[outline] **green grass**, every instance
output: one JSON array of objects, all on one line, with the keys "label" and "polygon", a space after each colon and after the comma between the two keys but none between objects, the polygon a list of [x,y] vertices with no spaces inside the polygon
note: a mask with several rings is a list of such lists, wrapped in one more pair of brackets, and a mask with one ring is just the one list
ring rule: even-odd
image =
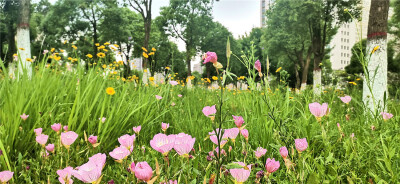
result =
[{"label": "green grass", "polygon": [[[69,165],[76,167],[88,161],[88,157],[99,152],[107,154],[107,163],[103,171],[104,175],[102,184],[112,179],[117,183],[127,183],[132,180],[132,175],[125,170],[130,161],[147,161],[155,170],[155,158],[160,164],[161,174],[156,183],[169,179],[179,179],[179,183],[202,183],[205,177],[209,179],[211,175],[216,173],[213,161],[207,161],[207,155],[213,148],[211,141],[205,139],[212,130],[212,122],[202,114],[202,107],[217,104],[221,92],[208,90],[198,86],[191,89],[181,86],[172,86],[168,84],[156,86],[139,84],[100,76],[99,67],[87,70],[78,67],[75,72],[68,72],[54,66],[48,68],[39,63],[31,79],[23,76],[18,79],[10,79],[4,67],[0,84],[0,149],[4,152],[0,159],[0,171],[11,170],[15,172],[12,183],[57,183],[57,170],[66,166],[67,154],[65,148],[46,159],[41,158],[40,153],[42,149],[35,141],[33,129],[42,127],[44,133],[50,136],[48,143],[56,143],[59,136],[49,127],[55,123],[60,123],[79,134],[79,138],[71,147]],[[241,137],[237,139],[235,145],[231,142],[223,148],[229,153],[224,159],[225,164],[237,161],[244,161],[248,164],[256,164],[247,183],[254,183],[257,171],[262,170],[267,158],[274,158],[282,163],[280,169],[269,177],[272,183],[366,183],[371,180],[377,183],[396,183],[400,181],[399,134],[399,102],[388,101],[388,112],[394,113],[394,118],[384,122],[381,117],[375,118],[367,116],[362,103],[361,90],[356,87],[350,87],[342,91],[328,90],[319,97],[313,95],[310,89],[297,94],[284,87],[280,87],[271,91],[225,91],[222,112],[224,121],[223,128],[235,128],[232,115],[242,115],[250,135],[248,145]],[[149,142],[154,135],[161,132],[161,122],[171,123],[167,134],[187,133],[196,138],[195,151],[189,162],[172,151],[169,156],[171,167],[167,166],[161,154],[151,148]],[[132,126],[142,125],[142,130],[136,142],[134,152],[124,164],[115,163],[108,154],[118,145],[117,138],[125,134],[133,134]],[[308,104],[316,101],[328,103],[331,111],[328,117],[324,117],[322,121],[326,135],[325,137],[319,124],[309,111]],[[288,172],[279,153],[280,146],[286,146],[289,150],[290,161],[296,163],[295,171]],[[310,146],[300,157],[294,148],[294,139],[306,137]],[[101,144],[97,148],[93,148],[84,140],[84,131],[88,135],[97,135]],[[258,146],[268,149],[267,154],[257,161],[254,156],[254,151]],[[349,105],[344,104],[338,97],[347,94],[353,98]],[[222,174],[222,183],[232,183],[232,176]],[[106,87],[113,87],[116,92],[114,96],[107,95],[105,91]],[[345,136],[341,139],[336,123],[340,123]],[[19,116],[25,112],[30,117],[24,122]],[[163,96],[163,100],[156,100],[155,95]],[[351,116],[348,122],[345,117],[346,113]],[[106,117],[106,121],[102,123],[99,118]],[[350,138],[351,133],[355,133],[355,139]],[[233,147],[232,151],[228,152],[229,145]],[[371,130],[371,125],[375,126],[376,130]],[[74,183],[81,182],[74,178]],[[247,157],[242,152],[247,151]],[[184,95],[179,99],[178,94]],[[176,105],[170,106],[173,101]]]}]

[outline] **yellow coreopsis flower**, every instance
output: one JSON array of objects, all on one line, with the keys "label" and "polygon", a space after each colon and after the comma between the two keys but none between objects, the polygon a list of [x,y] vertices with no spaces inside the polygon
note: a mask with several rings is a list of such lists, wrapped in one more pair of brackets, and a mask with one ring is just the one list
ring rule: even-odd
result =
[{"label": "yellow coreopsis flower", "polygon": [[72,60],[72,58],[70,57],[68,57],[68,60]]},{"label": "yellow coreopsis flower", "polygon": [[148,52],[146,48],[142,47],[142,50],[146,52]]},{"label": "yellow coreopsis flower", "polygon": [[56,56],[53,58],[57,61],[59,61],[61,58],[61,56]]},{"label": "yellow coreopsis flower", "polygon": [[76,51],[77,49],[78,48],[74,45],[70,46],[75,49]]},{"label": "yellow coreopsis flower", "polygon": [[156,53],[153,52],[151,52],[147,55],[151,56],[149,55],[154,55]]},{"label": "yellow coreopsis flower", "polygon": [[97,53],[97,56],[100,58],[104,58],[105,56],[105,54],[101,52]]},{"label": "yellow coreopsis flower", "polygon": [[60,49],[60,52],[63,53],[65,51],[62,49]]},{"label": "yellow coreopsis flower", "polygon": [[114,88],[110,87],[109,87],[107,88],[106,89],[106,93],[109,95],[114,95],[115,93],[115,92]]},{"label": "yellow coreopsis flower", "polygon": [[149,57],[146,52],[143,52],[143,57],[148,58]]},{"label": "yellow coreopsis flower", "polygon": [[109,42],[105,42],[104,45],[110,45],[110,43]]},{"label": "yellow coreopsis flower", "polygon": [[77,60],[79,59],[75,58],[71,61],[74,62],[79,61]]},{"label": "yellow coreopsis flower", "polygon": [[97,43],[94,45],[98,47],[98,46],[101,44]]},{"label": "yellow coreopsis flower", "polygon": [[55,50],[55,48],[51,48],[51,52],[54,52]]},{"label": "yellow coreopsis flower", "polygon": [[32,59],[30,58],[26,58],[26,61],[31,62],[32,62]]},{"label": "yellow coreopsis flower", "polygon": [[154,77],[149,77],[150,82],[151,81],[154,81]]},{"label": "yellow coreopsis flower", "polygon": [[23,48],[18,48],[21,50],[26,50]]},{"label": "yellow coreopsis flower", "polygon": [[89,58],[92,58],[94,56],[90,54],[85,55]]},{"label": "yellow coreopsis flower", "polygon": [[379,47],[380,46],[375,46],[373,50],[371,52],[372,55],[377,49],[378,51]]},{"label": "yellow coreopsis flower", "polygon": [[166,66],[168,67],[165,67],[165,69],[170,70],[170,67]]},{"label": "yellow coreopsis flower", "polygon": [[109,51],[107,49],[103,49],[104,53],[105,52]]},{"label": "yellow coreopsis flower", "polygon": [[216,81],[217,79],[218,81],[218,77],[214,76],[211,78]]},{"label": "yellow coreopsis flower", "polygon": [[157,50],[153,47],[152,50],[154,52]]},{"label": "yellow coreopsis flower", "polygon": [[282,68],[283,67],[279,67],[276,71],[276,73],[280,71]]},{"label": "yellow coreopsis flower", "polygon": [[107,68],[107,65],[103,64],[102,67],[103,69]]},{"label": "yellow coreopsis flower", "polygon": [[114,46],[118,48],[119,46],[120,45],[114,44]]}]

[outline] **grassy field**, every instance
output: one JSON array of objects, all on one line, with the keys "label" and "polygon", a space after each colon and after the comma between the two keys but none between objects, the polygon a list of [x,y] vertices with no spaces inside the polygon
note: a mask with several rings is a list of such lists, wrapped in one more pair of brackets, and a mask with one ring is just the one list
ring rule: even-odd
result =
[{"label": "grassy field", "polygon": [[[3,66],[0,83],[0,166],[0,171],[9,170],[15,172],[10,183],[58,183],[57,170],[70,166],[75,168],[87,162],[89,157],[98,153],[106,153],[107,161],[102,173],[101,183],[106,183],[112,180],[116,183],[136,183],[137,179],[128,169],[132,162],[148,162],[154,172],[155,183],[178,179],[178,183],[200,183],[207,182],[220,172],[219,183],[234,183],[235,179],[231,175],[230,170],[239,167],[232,162],[243,162],[251,166],[250,176],[245,183],[300,183],[396,183],[400,181],[399,134],[399,101],[388,100],[387,111],[395,115],[385,122],[381,116],[372,117],[366,112],[361,99],[362,93],[358,86],[349,87],[344,90],[327,89],[321,96],[314,96],[311,89],[296,93],[283,86],[257,91],[218,90],[209,90],[201,86],[195,86],[190,90],[185,85],[155,84],[144,85],[135,77],[127,77],[123,79],[120,73],[102,76],[103,70],[100,64],[88,70],[78,67],[71,72],[57,65],[38,64],[30,80],[26,75],[11,79]],[[217,106],[217,116],[222,122],[222,128],[227,129],[236,127],[232,115],[242,116],[249,134],[248,143],[241,134],[234,141],[229,141],[223,148],[227,154],[220,157],[220,162],[208,153],[217,147],[208,139],[209,135],[217,125],[217,121],[212,121],[201,112],[204,106]],[[162,132],[161,122],[170,123],[165,134],[177,134],[183,132],[194,137],[196,141],[189,157],[181,157],[173,149],[166,157],[152,148],[149,143],[153,136]],[[140,134],[136,134],[135,146],[131,154],[119,164],[108,154],[119,145],[118,138],[125,134],[135,134],[131,127],[142,126]],[[60,123],[68,126],[68,130],[76,132],[79,136],[67,151],[60,143],[60,135],[51,129],[51,124]],[[55,152],[44,157],[44,149],[35,140],[35,128],[43,128],[43,134],[49,135],[48,143],[55,143]],[[328,103],[330,110],[329,115],[323,117],[320,124],[310,112],[309,104],[313,102]],[[265,167],[267,158],[273,158],[281,163],[278,171],[261,176],[261,170],[266,171]],[[294,139],[307,138],[308,148],[300,154],[296,150]],[[293,164],[288,168],[278,150],[285,145],[289,153],[288,159]],[[264,156],[256,160],[254,152],[259,146],[268,150]],[[99,145],[95,148],[86,139],[91,135],[98,136]],[[340,97],[348,94],[352,99],[349,104],[342,103]],[[115,95],[109,95],[105,90],[109,87],[115,88]],[[219,171],[215,167],[218,162],[223,164]],[[30,116],[25,120],[20,118],[23,113]],[[74,183],[82,182],[73,176]],[[163,98],[159,100],[154,95],[158,95]]]}]

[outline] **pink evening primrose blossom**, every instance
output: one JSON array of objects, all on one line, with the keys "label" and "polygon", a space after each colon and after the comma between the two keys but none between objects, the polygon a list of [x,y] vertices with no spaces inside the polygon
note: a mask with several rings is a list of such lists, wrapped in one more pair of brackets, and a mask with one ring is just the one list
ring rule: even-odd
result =
[{"label": "pink evening primrose blossom", "polygon": [[347,104],[349,104],[350,100],[351,102],[351,97],[349,96],[343,96],[345,97],[340,97],[341,101]]},{"label": "pink evening primrose blossom", "polygon": [[227,137],[233,141],[231,142],[235,142],[235,140],[239,133],[239,128],[233,128],[229,129],[225,129],[224,134]]},{"label": "pink evening primrose blossom", "polygon": [[169,83],[173,86],[178,85],[178,82],[176,81],[170,81]]},{"label": "pink evening primrose blossom", "polygon": [[161,125],[162,130],[165,132],[169,127],[169,123],[166,123],[162,122]]},{"label": "pink evening primrose blossom", "polygon": [[156,134],[150,142],[151,147],[157,151],[161,153],[165,156],[167,155],[170,150],[174,147],[175,143],[175,135],[167,135],[160,133],[158,134]]},{"label": "pink evening primrose blossom", "polygon": [[21,119],[25,121],[29,116],[30,115],[26,115],[24,112],[21,116],[20,114]]},{"label": "pink evening primrose blossom", "polygon": [[94,155],[89,158],[89,162],[90,162],[94,163],[97,167],[104,168],[106,160],[106,154],[100,153],[98,153]]},{"label": "pink evening primrose blossom", "polygon": [[97,166],[94,162],[88,162],[80,166],[78,170],[74,170],[72,171],[72,175],[76,178],[85,183],[100,183],[100,181],[102,174],[102,168]]},{"label": "pink evening primrose blossom", "polygon": [[242,131],[241,129],[241,133],[243,137],[247,140],[248,140],[249,134],[249,133],[247,129],[243,129]]},{"label": "pink evening primrose blossom", "polygon": [[393,114],[385,112],[381,112],[382,117],[384,120],[385,121],[386,121],[392,118],[393,116]]},{"label": "pink evening primrose blossom", "polygon": [[5,184],[12,178],[14,173],[10,171],[3,171],[1,172],[0,173],[0,183]]},{"label": "pink evening primrose blossom", "polygon": [[308,144],[306,138],[301,138],[303,139],[295,139],[295,146],[298,152],[300,152],[300,153],[306,150],[308,146]]},{"label": "pink evening primrose blossom", "polygon": [[137,134],[139,134],[141,130],[141,126],[136,126],[138,127],[133,127],[133,131]]},{"label": "pink evening primrose blossom", "polygon": [[261,147],[258,147],[256,150],[255,152],[254,150],[256,158],[258,159],[265,155],[267,151],[268,150]]},{"label": "pink evening primrose blossom", "polygon": [[275,161],[275,160],[273,157],[272,161],[269,157],[266,162],[266,163],[265,167],[268,173],[272,173],[279,169],[280,165],[279,161]]},{"label": "pink evening primrose blossom", "polygon": [[242,116],[236,116],[232,115],[233,118],[236,125],[239,129],[243,127],[242,126],[244,122],[244,120]]},{"label": "pink evening primrose blossom", "polygon": [[97,136],[90,135],[90,137],[88,139],[89,142],[93,145],[97,143]]},{"label": "pink evening primrose blossom", "polygon": [[204,60],[203,64],[210,63],[208,62],[215,63],[217,62],[217,54],[214,52],[207,51],[209,52],[205,53],[202,59]]},{"label": "pink evening primrose blossom", "polygon": [[281,155],[284,159],[286,159],[288,155],[288,151],[286,147],[284,146],[280,148],[279,151]]},{"label": "pink evening primrose blossom", "polygon": [[175,136],[175,140],[174,147],[173,147],[177,153],[181,156],[188,157],[189,155],[189,153],[193,148],[195,142],[195,138],[192,138],[192,136],[184,133],[180,133]]},{"label": "pink evening primrose blossom", "polygon": [[43,53],[44,55],[48,53],[50,51],[46,50],[43,50]]},{"label": "pink evening primrose blossom", "polygon": [[47,151],[54,153],[55,145],[53,144],[49,144],[45,147]]},{"label": "pink evening primrose blossom", "polygon": [[61,170],[57,170],[57,174],[59,175],[58,179],[60,183],[64,184],[68,183],[69,184],[73,184],[73,180],[71,179],[73,168],[71,167],[67,167]]},{"label": "pink evening primrose blossom", "polygon": [[313,102],[315,103],[310,103],[309,105],[309,109],[312,114],[316,117],[317,121],[321,121],[321,118],[327,114],[328,109],[328,105],[327,103],[323,103],[322,105],[317,102]]},{"label": "pink evening primrose blossom", "polygon": [[235,183],[242,183],[247,181],[250,175],[251,171],[251,165],[247,165],[246,167],[246,164],[242,162],[234,162],[234,163],[238,164],[244,168],[240,168],[230,169],[230,173],[235,180]]},{"label": "pink evening primrose blossom", "polygon": [[128,150],[131,151],[133,150],[134,142],[136,138],[135,134],[131,135],[125,134],[127,135],[124,135],[118,138],[118,142]]},{"label": "pink evening primrose blossom", "polygon": [[109,154],[110,156],[116,160],[116,161],[121,163],[123,159],[124,159],[128,156],[129,156],[131,152],[125,147],[121,145],[121,146],[116,148],[111,152]]},{"label": "pink evening primrose blossom", "polygon": [[255,69],[260,73],[261,73],[261,64],[259,60],[257,60],[254,65]]},{"label": "pink evening primrose blossom", "polygon": [[143,181],[147,181],[151,180],[152,174],[153,173],[152,169],[147,162],[141,162],[137,163],[134,172],[135,170],[135,174],[136,178],[137,178]]},{"label": "pink evening primrose blossom", "polygon": [[63,126],[59,123],[54,123],[56,124],[51,125],[52,130],[53,130],[58,133],[59,133],[62,127]]},{"label": "pink evening primrose blossom", "polygon": [[65,132],[61,133],[61,142],[64,146],[65,147],[68,149],[69,149],[70,145],[73,144],[78,137],[78,134],[72,131],[67,131],[69,132]]},{"label": "pink evening primrose blossom", "polygon": [[210,117],[212,115],[216,114],[216,110],[215,105],[211,106],[207,106],[202,109],[203,114],[208,117]]},{"label": "pink evening primrose blossom", "polygon": [[183,96],[180,94],[176,95],[181,98]]},{"label": "pink evening primrose blossom", "polygon": [[134,174],[136,165],[134,164],[136,163],[132,162],[129,167],[130,172]]},{"label": "pink evening primrose blossom", "polygon": [[[228,141],[228,137],[225,133],[225,131],[223,131],[219,132],[219,131],[219,128],[216,129],[216,130],[220,135],[219,134],[220,140],[220,145],[222,149],[223,147]],[[213,132],[209,132],[210,138],[210,139],[214,144],[218,145],[218,137],[216,135],[215,131],[211,131]]]},{"label": "pink evening primrose blossom", "polygon": [[39,134],[41,135],[36,136],[36,142],[37,142],[44,147],[48,140],[48,137],[50,136],[43,134]]},{"label": "pink evening primrose blossom", "polygon": [[106,117],[103,117],[101,118],[98,119],[103,123],[106,121]]},{"label": "pink evening primrose blossom", "polygon": [[37,136],[41,134],[42,134],[42,128],[36,128],[38,129],[34,129],[34,131],[36,135]]},{"label": "pink evening primrose blossom", "polygon": [[155,95],[155,96],[157,100],[161,100],[163,98],[161,96],[157,95]]},{"label": "pink evening primrose blossom", "polygon": [[65,132],[68,132],[68,126],[66,124],[63,128]]}]

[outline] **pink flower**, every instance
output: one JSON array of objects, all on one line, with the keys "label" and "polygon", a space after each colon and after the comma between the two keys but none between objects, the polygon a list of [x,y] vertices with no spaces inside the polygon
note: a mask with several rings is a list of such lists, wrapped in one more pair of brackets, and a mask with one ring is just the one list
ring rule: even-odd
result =
[{"label": "pink flower", "polygon": [[258,159],[265,155],[267,151],[268,150],[261,147],[258,147],[255,152],[255,155],[257,159]]},{"label": "pink flower", "polygon": [[272,161],[269,157],[266,162],[266,163],[265,167],[268,173],[272,173],[279,169],[280,165],[279,161],[275,161],[275,160],[273,157]]},{"label": "pink flower", "polygon": [[10,171],[4,171],[0,172],[0,182],[2,183],[6,183],[12,178],[14,173]]},{"label": "pink flower", "polygon": [[119,143],[127,149],[127,150],[132,151],[133,149],[134,142],[136,137],[135,135],[126,135],[128,134],[124,135],[119,138],[118,139]]},{"label": "pink flower", "polygon": [[205,54],[204,55],[202,59],[204,60],[203,64],[205,64],[209,62],[214,63],[218,62],[217,61],[217,54],[215,52],[211,52],[209,51]]},{"label": "pink flower", "polygon": [[50,51],[46,50],[43,50],[43,53],[44,55],[48,53]]},{"label": "pink flower", "polygon": [[88,139],[88,140],[92,145],[97,143],[97,136],[95,136],[91,135]]},{"label": "pink flower", "polygon": [[224,135],[230,139],[234,142],[235,142],[235,140],[239,133],[239,128],[233,128],[229,129],[225,129],[224,134]]},{"label": "pink flower", "polygon": [[[223,135],[222,134],[223,132],[221,131],[220,133],[219,130],[217,127],[216,131],[219,132],[220,136],[219,134],[220,140],[220,146],[222,147],[228,142],[227,138],[228,140],[227,134],[226,136],[225,131]],[[210,139],[214,144],[218,145],[218,139],[216,135],[215,131],[211,131],[213,132],[209,132],[210,138]]]},{"label": "pink flower", "polygon": [[26,115],[24,112],[21,116],[20,114],[21,119],[25,121],[29,116],[30,115]]},{"label": "pink flower", "polygon": [[192,136],[184,133],[180,133],[176,135],[175,138],[174,148],[177,153],[182,156],[188,156],[189,153],[193,148],[195,142],[195,138],[192,138]]},{"label": "pink flower", "polygon": [[68,150],[70,146],[72,144],[73,144],[78,137],[78,133],[77,135],[76,133],[72,131],[67,131],[69,132],[65,132],[61,133],[61,142]]},{"label": "pink flower", "polygon": [[210,117],[210,115],[212,115],[216,114],[216,110],[215,105],[211,106],[207,106],[202,109],[203,114],[208,117]]},{"label": "pink flower", "polygon": [[80,166],[78,170],[73,170],[72,173],[73,176],[85,183],[99,183],[98,179],[99,180],[101,176],[102,168],[97,166],[94,162],[88,162]]},{"label": "pink flower", "polygon": [[351,139],[352,137],[352,140],[355,136],[355,134],[353,132],[350,136]]},{"label": "pink flower", "polygon": [[176,95],[179,97],[182,97],[182,95],[180,94]]},{"label": "pink flower", "polygon": [[155,95],[155,96],[157,100],[161,100],[163,98],[161,96],[157,95]]},{"label": "pink flower", "polygon": [[48,137],[50,136],[43,134],[39,134],[41,135],[36,136],[36,142],[37,142],[44,147],[48,140]]},{"label": "pink flower", "polygon": [[257,60],[254,65],[254,66],[259,73],[261,72],[261,64],[259,60]]},{"label": "pink flower", "polygon": [[66,133],[68,130],[68,126],[66,124],[63,128]]},{"label": "pink flower", "polygon": [[161,125],[162,126],[162,130],[165,132],[169,127],[169,123],[164,123],[163,121]]},{"label": "pink flower", "polygon": [[135,168],[136,166],[134,162],[132,162],[129,167],[131,173],[134,173],[135,172]]},{"label": "pink flower", "polygon": [[130,155],[130,151],[125,147],[121,145],[121,146],[116,148],[111,152],[109,154],[111,157],[118,161],[122,161],[124,159],[128,156]]},{"label": "pink flower", "polygon": [[244,120],[242,116],[236,116],[232,115],[233,118],[235,123],[238,128],[241,128],[244,122]]},{"label": "pink flower", "polygon": [[343,96],[345,97],[340,97],[341,101],[347,104],[351,101],[351,97],[349,96]]},{"label": "pink flower", "polygon": [[318,121],[320,121],[323,116],[326,115],[328,109],[328,105],[327,103],[323,103],[322,105],[317,102],[313,102],[315,103],[310,103],[309,106],[310,112],[315,116]]},{"label": "pink flower", "polygon": [[308,144],[306,138],[301,138],[303,139],[295,139],[295,146],[298,152],[299,151],[300,153],[306,150],[308,146]]},{"label": "pink flower", "polygon": [[157,151],[163,154],[163,155],[167,155],[170,150],[174,147],[175,143],[175,135],[167,135],[159,133],[160,134],[156,134],[150,142],[151,147]]},{"label": "pink flower", "polygon": [[137,178],[144,181],[149,181],[151,179],[152,175],[152,169],[147,162],[140,162],[136,164],[135,170],[135,174],[136,178]]},{"label": "pink flower", "polygon": [[169,83],[174,86],[179,84],[178,83],[177,81],[176,81],[170,81]]},{"label": "pink flower", "polygon": [[248,140],[249,133],[247,129],[244,129],[240,131],[243,137],[247,140]]},{"label": "pink flower", "polygon": [[133,131],[137,134],[139,134],[141,130],[141,126],[136,126],[138,127],[133,127]]},{"label": "pink flower", "polygon": [[73,168],[71,167],[67,167],[61,170],[57,170],[57,174],[59,175],[58,179],[60,183],[65,184],[65,183],[72,184],[73,182],[73,180],[71,179]]},{"label": "pink flower", "polygon": [[50,152],[54,152],[54,148],[55,148],[54,144],[49,144],[45,147],[46,149],[46,150]]},{"label": "pink flower", "polygon": [[246,167],[245,163],[241,162],[233,162],[237,164],[238,164],[244,168],[242,168],[230,169],[230,173],[235,180],[237,182],[241,183],[247,181],[250,175],[251,171],[251,165],[247,165]]},{"label": "pink flower", "polygon": [[383,116],[384,121],[386,121],[392,118],[393,116],[393,114],[385,112],[381,112],[382,118]]},{"label": "pink flower", "polygon": [[286,159],[288,155],[288,151],[286,147],[284,146],[280,148],[279,151],[281,155],[284,159]]},{"label": "pink flower", "polygon": [[36,128],[38,129],[34,129],[34,131],[36,135],[37,136],[41,134],[42,132],[42,128]]},{"label": "pink flower", "polygon": [[106,121],[106,117],[103,117],[101,118],[98,119],[103,123]]},{"label": "pink flower", "polygon": [[171,104],[171,106],[175,106],[176,105],[173,101]]},{"label": "pink flower", "polygon": [[59,123],[54,123],[56,124],[51,125],[51,127],[54,131],[58,133],[61,129],[62,127],[63,126]]},{"label": "pink flower", "polygon": [[220,148],[218,147],[216,147],[215,151],[218,156],[220,156],[219,153],[220,150],[221,150],[221,154],[226,156],[227,155],[225,150],[223,149],[218,149]]},{"label": "pink flower", "polygon": [[106,154],[100,153],[98,153],[89,158],[89,162],[95,163],[94,164],[98,167],[103,168],[105,164],[106,160]]}]

